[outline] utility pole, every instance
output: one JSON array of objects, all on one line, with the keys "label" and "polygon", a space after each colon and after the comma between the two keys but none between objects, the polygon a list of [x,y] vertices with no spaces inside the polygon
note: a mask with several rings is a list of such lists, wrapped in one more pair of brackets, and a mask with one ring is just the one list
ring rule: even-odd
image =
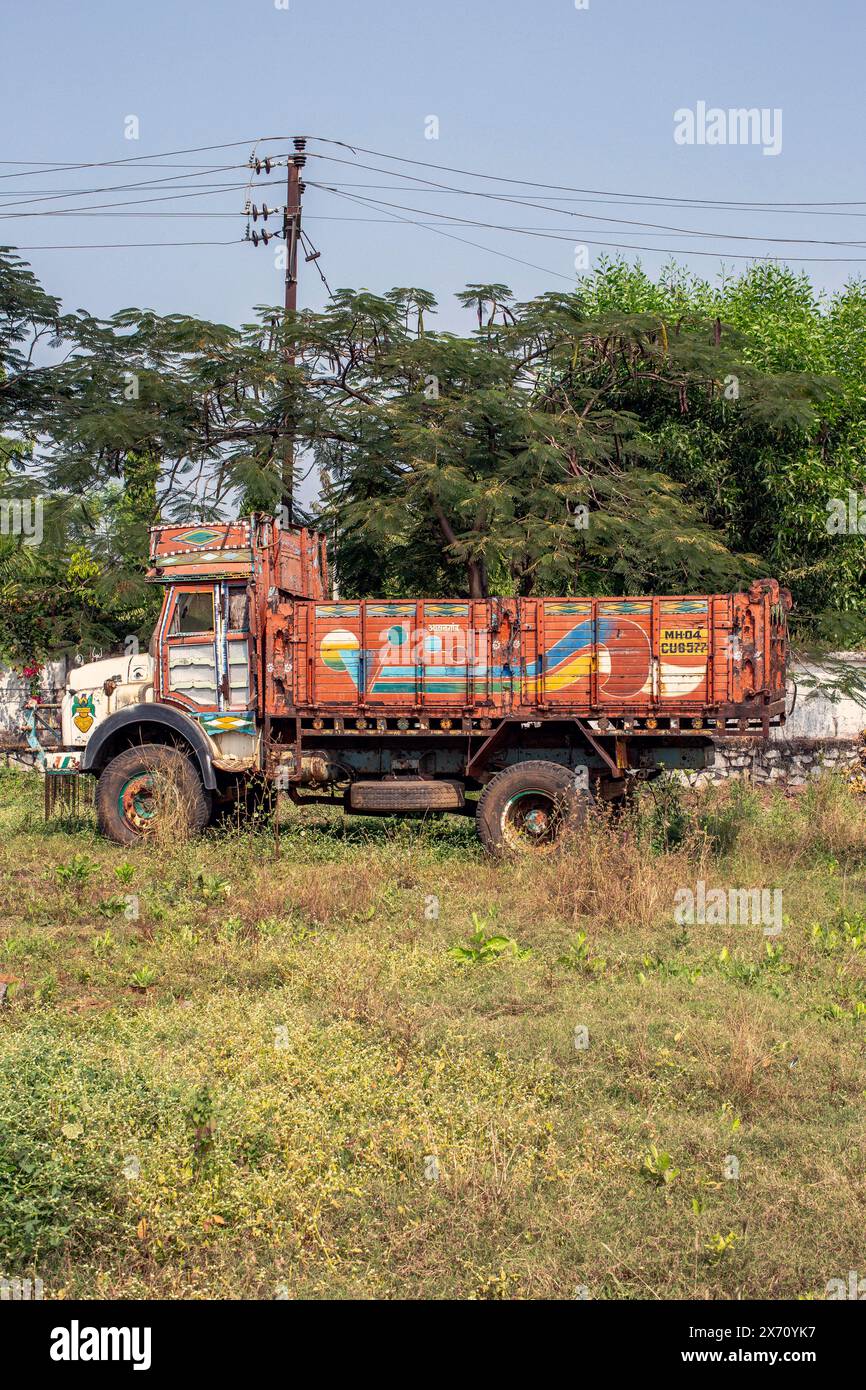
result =
[{"label": "utility pole", "polygon": [[[287,168],[287,198],[283,229],[287,252],[285,287],[285,310],[286,316],[297,311],[297,279],[298,250],[301,232],[301,208],[304,186],[300,178],[300,172],[306,162],[304,151],[306,143],[304,138],[295,138],[293,142],[296,153],[289,161]],[[295,426],[293,421],[285,436],[282,472],[282,504],[287,510],[288,524],[292,525],[294,521],[294,466]],[[287,350],[287,363],[293,367],[296,363],[294,347]]]},{"label": "utility pole", "polygon": [[287,202],[284,210],[283,233],[286,242],[287,254],[285,281],[285,313],[295,312],[297,308],[297,259],[301,228],[301,207],[304,185],[300,178],[300,171],[306,161],[305,149],[306,139],[294,138],[296,154],[289,159],[287,167]]},{"label": "utility pole", "polygon": [[[254,204],[247,207],[255,223],[261,215],[264,224],[262,232],[252,231],[247,225],[247,237],[256,247],[260,243],[266,246],[271,239],[282,238],[285,244],[285,278],[284,311],[287,317],[297,311],[298,266],[298,249],[301,242],[301,216],[304,187],[300,174],[306,162],[306,139],[297,136],[293,141],[295,153],[286,158],[287,178],[285,208],[269,208],[265,202],[260,209]],[[294,480],[295,422],[288,421],[283,445],[281,473],[282,487],[281,501],[289,525],[293,524],[294,510],[293,488]],[[251,157],[250,164],[256,174],[267,173],[282,164],[282,159],[256,159]],[[269,216],[282,212],[282,229],[271,233],[266,226]],[[285,358],[287,365],[296,365],[296,356],[293,348],[287,348]]]}]

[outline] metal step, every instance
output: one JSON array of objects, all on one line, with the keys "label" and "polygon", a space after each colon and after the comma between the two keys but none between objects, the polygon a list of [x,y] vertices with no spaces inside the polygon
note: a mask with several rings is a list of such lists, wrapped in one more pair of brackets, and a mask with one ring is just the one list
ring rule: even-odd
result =
[{"label": "metal step", "polygon": [[355,812],[386,814],[399,811],[460,810],[464,804],[464,792],[461,784],[453,781],[412,779],[408,778],[388,781],[360,781],[353,783],[349,791],[348,800],[349,809]]}]

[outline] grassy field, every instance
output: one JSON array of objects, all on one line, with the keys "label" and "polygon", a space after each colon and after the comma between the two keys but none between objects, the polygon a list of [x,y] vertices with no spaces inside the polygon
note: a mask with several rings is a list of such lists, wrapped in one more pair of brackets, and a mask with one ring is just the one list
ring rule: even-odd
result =
[{"label": "grassy field", "polygon": [[[0,1013],[0,1274],[42,1277],[46,1297],[323,1298],[823,1298],[828,1280],[866,1269],[866,804],[830,778],[792,801],[741,790],[676,795],[661,788],[632,816],[594,821],[551,857],[492,864],[481,856],[470,821],[391,822],[292,811],[283,828],[279,862],[269,828],[211,830],[202,841],[125,850],[98,839],[90,820],[44,826],[36,778],[0,774],[0,980],[9,986]],[[681,925],[674,921],[674,894],[702,879],[708,886],[780,888],[785,925],[775,938],[758,925]]]}]

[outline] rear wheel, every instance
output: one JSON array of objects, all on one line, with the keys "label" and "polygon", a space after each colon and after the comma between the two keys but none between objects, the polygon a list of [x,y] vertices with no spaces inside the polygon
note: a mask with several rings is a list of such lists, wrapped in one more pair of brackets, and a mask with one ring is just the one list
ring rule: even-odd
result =
[{"label": "rear wheel", "polygon": [[179,749],[162,745],[146,744],[125,749],[107,764],[99,778],[96,795],[97,818],[101,833],[118,843],[126,845],[137,843],[154,832],[163,819],[181,835],[198,833],[207,825],[211,807],[211,798],[192,763]]},{"label": "rear wheel", "polygon": [[585,810],[589,795],[579,787],[573,771],[558,764],[539,760],[530,760],[508,768],[496,775],[485,788],[479,800],[476,816],[476,828],[484,846],[490,853],[547,849],[555,842],[566,825],[574,823]]}]

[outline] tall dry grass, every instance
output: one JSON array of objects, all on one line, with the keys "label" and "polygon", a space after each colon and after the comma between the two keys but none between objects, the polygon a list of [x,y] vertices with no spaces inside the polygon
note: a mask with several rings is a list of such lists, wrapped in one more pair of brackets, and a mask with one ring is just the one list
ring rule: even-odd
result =
[{"label": "tall dry grass", "polygon": [[152,795],[154,814],[153,823],[148,832],[148,839],[162,850],[171,850],[184,844],[191,838],[190,826],[192,809],[192,799],[182,780],[173,770],[161,765],[155,765],[148,768],[152,781]]},{"label": "tall dry grass", "polygon": [[589,920],[597,930],[629,926],[650,929],[670,917],[677,889],[707,874],[711,859],[711,846],[696,823],[674,847],[658,850],[641,831],[639,820],[634,813],[617,814],[609,809],[595,810],[564,837],[555,852],[538,863],[520,859],[512,867],[514,894],[532,898],[536,914],[574,924]]}]

